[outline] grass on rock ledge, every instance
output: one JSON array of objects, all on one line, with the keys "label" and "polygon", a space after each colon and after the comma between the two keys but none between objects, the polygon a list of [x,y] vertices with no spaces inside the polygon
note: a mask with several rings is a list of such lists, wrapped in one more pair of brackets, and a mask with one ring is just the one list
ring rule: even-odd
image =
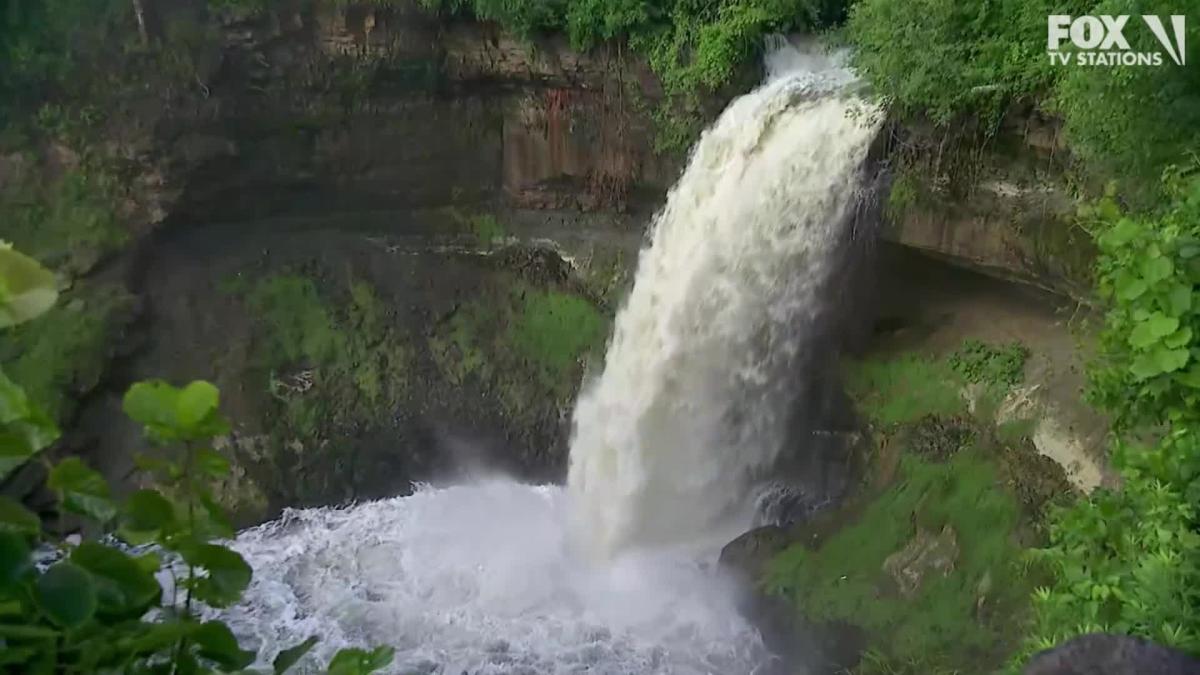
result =
[{"label": "grass on rock ledge", "polygon": [[583,362],[592,354],[602,354],[609,321],[592,302],[582,296],[553,287],[543,288],[523,279],[513,278],[507,283],[499,283],[483,297],[477,298],[459,307],[429,340],[430,348],[443,375],[451,382],[462,383],[466,378],[475,377],[497,390],[503,404],[510,414],[519,415],[538,400],[566,401],[574,391],[583,373]]},{"label": "grass on rock ledge", "polygon": [[[788,599],[805,621],[816,624],[852,624],[865,633],[867,652],[854,673],[967,673],[1000,668],[1017,648],[1031,614],[1030,598],[1041,572],[1029,566],[1023,550],[1043,540],[1040,524],[1047,503],[1068,488],[1060,468],[1036,453],[1022,424],[997,425],[993,407],[979,403],[984,397],[998,402],[1020,383],[1026,352],[1020,344],[998,346],[969,341],[944,359],[911,354],[853,363],[848,372],[849,390],[869,423],[876,441],[866,483],[847,505],[800,528],[796,542],[772,561],[762,582],[767,591]],[[967,397],[973,390],[977,405],[970,406]]]}]

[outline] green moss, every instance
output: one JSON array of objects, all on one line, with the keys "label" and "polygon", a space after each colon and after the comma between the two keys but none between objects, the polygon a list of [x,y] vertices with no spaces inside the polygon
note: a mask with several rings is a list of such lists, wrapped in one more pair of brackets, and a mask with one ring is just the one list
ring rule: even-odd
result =
[{"label": "green moss", "polygon": [[31,256],[50,266],[69,264],[78,272],[86,271],[103,255],[114,250],[127,240],[128,234],[120,225],[115,214],[116,186],[113,178],[102,171],[71,170],[57,180],[45,186],[23,180],[8,188],[0,198],[0,239],[6,239]]},{"label": "green moss", "polygon": [[249,293],[247,300],[260,314],[265,329],[260,350],[268,367],[277,368],[292,364],[316,365],[334,360],[343,340],[331,311],[319,295],[315,284],[310,278],[280,274],[260,280]]},{"label": "green moss", "polygon": [[506,237],[506,231],[502,223],[494,216],[490,214],[480,214],[469,218],[468,223],[479,244],[483,246],[489,246],[501,241]]},{"label": "green moss", "polygon": [[869,360],[851,365],[848,374],[848,384],[851,395],[858,401],[860,410],[877,425],[888,426],[917,420],[928,415],[954,415],[965,410],[966,404],[960,392],[964,383],[960,375],[944,361],[911,355],[906,355],[893,360]]},{"label": "green moss", "polygon": [[583,373],[583,362],[588,355],[602,350],[607,331],[607,320],[595,305],[582,296],[563,290],[541,287],[519,278],[499,277],[482,296],[464,304],[442,323],[429,339],[430,350],[444,378],[458,386],[472,377],[496,391],[508,412],[516,416],[546,399],[564,401],[574,392]]},{"label": "green moss", "polygon": [[490,380],[491,370],[483,350],[481,335],[487,334],[487,326],[492,314],[486,305],[472,303],[462,308],[449,318],[445,326],[439,333],[430,338],[430,349],[440,371],[447,380],[456,385],[461,385],[470,375],[478,375],[486,380]]},{"label": "green moss", "polygon": [[911,209],[917,205],[920,195],[920,178],[914,169],[906,164],[902,164],[899,168],[893,181],[888,195],[885,210],[888,217],[894,221],[898,221]]},{"label": "green moss", "polygon": [[568,376],[579,372],[579,361],[588,351],[602,347],[608,324],[594,305],[582,297],[553,290],[534,289],[526,287],[515,290],[519,298],[513,322],[509,326],[508,338],[520,356],[532,363],[545,384],[561,396],[575,384]]},{"label": "green moss", "polygon": [[257,279],[246,294],[246,301],[259,316],[260,325],[255,346],[256,359],[266,372],[264,385],[279,402],[277,419],[290,435],[301,437],[325,436],[346,429],[374,426],[406,395],[411,354],[398,332],[388,323],[384,307],[371,284],[351,278],[342,286],[335,284],[328,294],[322,292],[312,277],[284,274]]},{"label": "green moss", "polygon": [[[898,479],[889,489],[863,506],[855,521],[826,539],[814,551],[802,544],[793,545],[773,561],[765,578],[769,591],[788,597],[810,621],[845,621],[866,629],[871,646],[889,662],[923,664],[930,673],[934,667],[959,668],[966,672],[981,672],[984,662],[999,665],[1017,633],[1013,624],[1023,617],[1031,588],[1020,565],[1020,551],[1011,536],[1019,521],[1020,505],[1000,481],[993,461],[976,450],[966,450],[944,463],[903,456]],[[912,598],[901,597],[883,562],[906,545],[920,529],[937,533],[947,525],[954,531],[960,551],[952,571],[944,577],[930,571]]]},{"label": "green moss", "polygon": [[104,285],[93,287],[83,287],[63,295],[55,307],[38,319],[0,335],[0,361],[11,378],[25,388],[34,401],[61,423],[65,423],[74,413],[79,397],[91,390],[99,383],[117,346],[117,340],[131,317],[134,300],[121,286]]}]

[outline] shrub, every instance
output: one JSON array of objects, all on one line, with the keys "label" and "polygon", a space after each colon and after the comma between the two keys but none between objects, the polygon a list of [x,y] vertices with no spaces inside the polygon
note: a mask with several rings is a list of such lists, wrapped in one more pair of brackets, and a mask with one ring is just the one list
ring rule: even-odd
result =
[{"label": "shrub", "polygon": [[[1114,416],[1119,434],[1113,461],[1124,483],[1119,491],[1099,490],[1087,499],[1053,512],[1050,547],[1033,554],[1054,576],[1054,583],[1035,594],[1036,622],[1025,651],[1049,647],[1083,632],[1108,631],[1134,634],[1196,653],[1200,650],[1200,522],[1195,506],[1200,500],[1200,364],[1200,308],[1193,305],[1200,276],[1200,179],[1168,171],[1165,192],[1175,199],[1156,213],[1133,217],[1123,213],[1108,199],[1090,212],[1102,254],[1098,263],[1100,290],[1109,303],[1099,362],[1092,368],[1091,398]],[[1125,437],[1158,438],[1147,446],[1126,441]]]},{"label": "shrub", "polygon": [[1020,384],[1024,377],[1024,366],[1029,353],[1028,349],[1019,342],[1013,342],[1001,347],[990,345],[980,340],[964,340],[964,344],[949,357],[950,366],[968,382],[1007,388]]}]

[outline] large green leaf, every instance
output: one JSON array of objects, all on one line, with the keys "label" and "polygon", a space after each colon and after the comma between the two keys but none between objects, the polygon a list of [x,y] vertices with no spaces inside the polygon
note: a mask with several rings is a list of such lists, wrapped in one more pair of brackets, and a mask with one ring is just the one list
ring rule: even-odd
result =
[{"label": "large green leaf", "polygon": [[98,602],[98,613],[106,616],[126,618],[138,618],[160,598],[161,587],[153,575],[145,570],[136,560],[116,549],[93,542],[82,542],[72,553],[70,561],[92,574],[95,583]]},{"label": "large green leaf", "polygon": [[342,649],[334,656],[329,665],[328,671],[329,675],[368,675],[390,665],[394,657],[394,647],[379,647],[372,650],[353,648]]},{"label": "large green leaf", "polygon": [[0,369],[0,424],[6,424],[26,418],[31,414],[31,408],[26,391],[10,379]]},{"label": "large green leaf", "polygon": [[1192,308],[1193,298],[1194,291],[1190,285],[1180,283],[1173,286],[1168,295],[1168,302],[1172,314],[1178,316],[1182,316]]},{"label": "large green leaf", "polygon": [[230,472],[231,466],[230,462],[226,457],[215,450],[208,448],[203,448],[197,451],[195,459],[196,467],[205,474],[213,478],[220,479],[226,477]]},{"label": "large green leaf", "polygon": [[1186,326],[1179,329],[1173,333],[1163,338],[1162,342],[1164,346],[1174,349],[1186,346],[1191,343],[1193,336],[1193,332],[1191,328]]},{"label": "large green leaf", "polygon": [[180,439],[179,427],[176,415],[177,405],[180,393],[178,389],[161,380],[154,380],[135,383],[126,393],[123,400],[123,409],[130,418],[143,425],[147,433],[152,439],[168,442]]},{"label": "large green leaf", "polygon": [[59,435],[58,429],[45,413],[31,403],[23,389],[0,371],[0,479],[29,460],[36,452],[50,445]]},{"label": "large green leaf", "polygon": [[1173,372],[1182,368],[1186,365],[1190,358],[1189,350],[1185,348],[1171,349],[1164,346],[1154,351],[1154,357],[1161,371],[1165,373]]},{"label": "large green leaf", "polygon": [[148,489],[142,489],[133,493],[126,502],[124,509],[124,514],[127,528],[135,532],[149,533],[172,528],[176,521],[174,506],[169,500],[156,490]]},{"label": "large green leaf", "polygon": [[1138,349],[1143,349],[1159,341],[1175,332],[1180,327],[1178,318],[1166,315],[1160,312],[1155,312],[1146,319],[1139,322],[1131,332],[1129,339],[1130,345]]},{"label": "large green leaf", "polygon": [[1115,284],[1115,289],[1118,299],[1125,301],[1131,301],[1136,299],[1145,293],[1148,288],[1147,282],[1142,279],[1129,274],[1123,271],[1117,278]]},{"label": "large green leaf", "polygon": [[219,402],[219,391],[213,384],[203,381],[194,381],[186,386],[181,392],[176,402],[176,413],[179,424],[186,429],[195,429],[216,413]]},{"label": "large green leaf", "polygon": [[88,467],[77,457],[68,457],[56,465],[51,471],[47,481],[48,487],[59,492],[62,496],[62,505],[68,510],[95,518],[101,522],[107,522],[115,516],[116,509],[109,497],[109,486],[101,475]]},{"label": "large green leaf", "polygon": [[1152,352],[1148,352],[1136,355],[1129,367],[1129,372],[1134,376],[1137,381],[1143,381],[1161,374],[1163,371],[1159,363]]},{"label": "large green leaf", "polygon": [[192,634],[200,627],[193,621],[176,617],[171,617],[154,623],[141,623],[137,625],[135,634],[129,644],[129,651],[134,654],[152,654],[161,652],[177,644],[179,640]]},{"label": "large green leaf", "polygon": [[35,536],[40,532],[40,519],[21,504],[10,498],[0,496],[0,530],[14,531],[20,534]]},{"label": "large green leaf", "polygon": [[23,465],[36,454],[27,443],[22,435],[15,433],[10,430],[0,430],[0,479],[4,478],[10,473]]},{"label": "large green leaf", "polygon": [[188,547],[180,552],[188,563],[204,569],[208,575],[196,580],[194,591],[199,599],[215,607],[224,607],[237,602],[252,578],[252,571],[241,555],[225,547],[213,544],[203,544]]},{"label": "large green leaf", "polygon": [[35,586],[35,597],[40,608],[51,620],[62,627],[71,628],[80,626],[93,616],[97,607],[95,587],[89,574],[81,568],[69,562],[59,562],[51,567],[37,579]]},{"label": "large green leaf", "polygon": [[315,646],[320,639],[316,636],[311,636],[302,642],[290,648],[282,650],[276,657],[273,662],[273,671],[275,675],[282,675],[291,668]]},{"label": "large green leaf", "polygon": [[218,415],[219,393],[216,387],[206,381],[194,381],[181,390],[159,380],[135,383],[125,395],[123,405],[127,415],[144,426],[147,433],[152,439],[162,442],[170,442],[182,440],[198,440],[226,433],[229,425]]},{"label": "large green leaf", "polygon": [[0,242],[0,328],[6,328],[30,320],[50,309],[57,299],[56,281],[54,275],[31,258],[13,250],[8,244]]},{"label": "large green leaf", "polygon": [[1174,376],[1178,381],[1191,388],[1200,389],[1200,363],[1194,363],[1186,372],[1178,373]]},{"label": "large green leaf", "polygon": [[10,530],[0,530],[0,589],[10,588],[19,582],[32,568],[31,552],[26,538],[17,532]]},{"label": "large green leaf", "polygon": [[192,634],[192,638],[196,644],[201,657],[215,663],[227,672],[240,670],[248,666],[254,661],[255,653],[251,651],[242,650],[236,638],[227,626],[219,621],[210,621],[204,623]]},{"label": "large green leaf", "polygon": [[1174,267],[1170,260],[1166,257],[1158,256],[1144,259],[1141,270],[1143,278],[1149,283],[1155,283],[1168,277],[1174,272]]},{"label": "large green leaf", "polygon": [[1104,246],[1119,247],[1133,240],[1138,234],[1141,229],[1138,224],[1127,218],[1123,218],[1114,226],[1102,235],[1101,239]]}]

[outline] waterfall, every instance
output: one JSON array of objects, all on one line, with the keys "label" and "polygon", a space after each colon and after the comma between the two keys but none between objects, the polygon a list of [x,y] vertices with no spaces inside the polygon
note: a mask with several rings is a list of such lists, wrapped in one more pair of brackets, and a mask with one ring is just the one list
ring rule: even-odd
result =
[{"label": "waterfall", "polygon": [[751,479],[771,466],[780,451],[787,417],[794,403],[794,364],[806,345],[807,330],[822,311],[817,292],[827,280],[832,255],[860,193],[864,161],[878,126],[878,112],[847,91],[854,77],[834,57],[811,54],[780,44],[768,56],[768,81],[761,88],[734,101],[703,136],[653,226],[652,239],[640,257],[633,288],[618,316],[602,375],[584,391],[575,409],[569,478],[581,538],[600,555],[638,544],[694,540],[740,512]]},{"label": "waterfall", "polygon": [[[654,225],[652,240],[641,256],[634,287],[618,318],[604,370],[582,395],[575,413],[568,487],[524,485],[502,480],[440,488],[422,487],[410,496],[341,508],[288,510],[281,519],[240,533],[234,545],[256,571],[243,603],[218,612],[268,668],[277,652],[315,634],[322,639],[300,668],[313,673],[340,647],[388,644],[397,648],[392,672],[455,675],[598,673],[602,674],[747,675],[766,672],[772,662],[757,631],[737,611],[736,589],[713,563],[722,539],[717,527],[737,510],[755,473],[770,466],[783,442],[784,420],[795,397],[787,376],[806,346],[806,329],[821,313],[816,293],[829,274],[829,261],[852,208],[876,121],[847,89],[853,78],[833,58],[807,55],[782,44],[768,56],[768,83],[734,102],[702,139]],[[586,556],[577,543],[582,539],[597,550]],[[749,515],[730,524],[744,529]]]}]

